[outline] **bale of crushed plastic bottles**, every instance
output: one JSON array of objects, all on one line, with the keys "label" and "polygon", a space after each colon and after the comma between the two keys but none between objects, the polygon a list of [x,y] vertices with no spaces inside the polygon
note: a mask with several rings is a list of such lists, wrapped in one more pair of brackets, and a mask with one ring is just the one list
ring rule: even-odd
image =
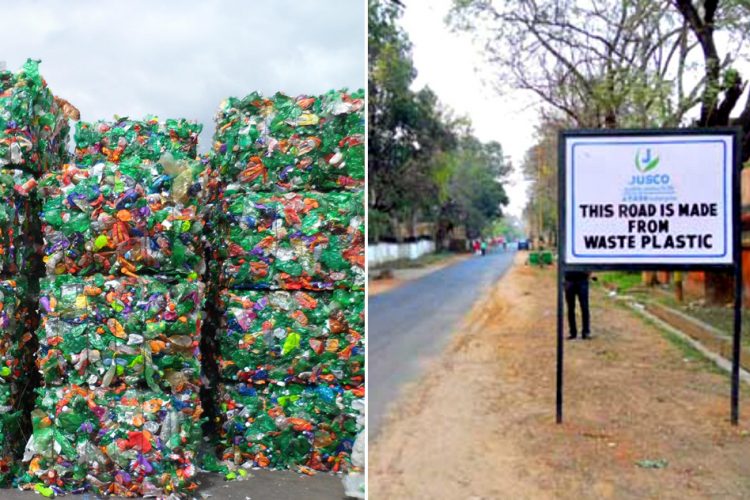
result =
[{"label": "bale of crushed plastic bottles", "polygon": [[241,288],[328,290],[339,288],[364,289],[364,206],[361,194],[348,192],[315,192],[275,194],[248,192],[231,185],[225,189],[219,216],[222,221],[217,236],[220,243],[213,245],[218,251],[214,257],[222,263],[221,282],[223,286]]},{"label": "bale of crushed plastic bottles", "polygon": [[307,468],[319,471],[345,472],[351,468],[351,451],[359,429],[357,417],[363,402],[364,390],[351,390],[340,386],[291,384],[285,385],[239,383],[231,384],[225,383],[218,386],[218,395],[222,425],[220,429],[220,457],[231,467],[246,466],[300,470]]},{"label": "bale of crushed plastic bottles", "polygon": [[39,174],[55,169],[68,160],[67,141],[69,130],[68,119],[62,101],[55,98],[39,71],[39,61],[28,59],[19,72],[4,71],[0,72],[0,168],[18,168],[34,174]]},{"label": "bale of crushed plastic bottles", "polygon": [[124,384],[128,387],[177,392],[188,388],[197,391],[201,383],[200,335],[203,320],[204,286],[202,281],[149,276],[132,277],[95,275],[86,277],[60,275],[42,279],[40,285],[40,323],[37,333],[40,348],[35,359],[46,388],[69,384],[84,385],[90,388],[113,387]]},{"label": "bale of crushed plastic bottles", "polygon": [[20,470],[20,460],[25,442],[23,428],[26,417],[24,411],[33,394],[30,387],[33,359],[30,344],[32,339],[28,300],[27,299],[28,287],[24,278],[0,280],[0,485],[10,484]]},{"label": "bale of crushed plastic bottles", "polygon": [[77,122],[74,135],[75,145],[75,161],[80,164],[91,165],[104,161],[116,163],[128,158],[137,157],[143,160],[157,161],[167,152],[178,158],[195,159],[197,154],[197,144],[202,125],[190,120],[182,119],[168,119],[162,122],[156,117],[150,116],[140,120],[134,120],[127,117],[117,117],[112,121]]},{"label": "bale of crushed plastic bottles", "polygon": [[24,489],[30,489],[48,497],[70,492],[91,492],[95,494],[125,496],[186,496],[196,488],[197,459],[201,440],[202,409],[196,392],[186,388],[182,391],[169,393],[144,389],[130,389],[124,386],[103,388],[94,388],[76,385],[40,389],[36,407],[32,414],[33,433],[27,445],[24,458],[29,467],[19,481]]},{"label": "bale of crushed plastic bottles", "polygon": [[223,380],[265,384],[290,383],[312,384],[316,383],[333,384],[351,387],[362,387],[364,383],[364,293],[340,289],[333,292],[223,290],[220,295],[221,323],[216,334],[219,375]]},{"label": "bale of crushed plastic bottles", "polygon": [[213,157],[216,165],[225,181],[241,183],[247,190],[266,191],[361,190],[364,186],[364,145],[365,141],[364,90],[354,92],[334,91],[318,96],[304,96],[293,97],[278,93],[267,98],[256,92],[241,98],[229,98],[222,102],[216,116],[216,132],[214,136]]},{"label": "bale of crushed plastic bottles", "polygon": [[39,190],[43,205],[41,219],[44,238],[44,257],[48,275],[65,274],[86,275],[95,273],[137,275],[152,273],[189,276],[201,275],[204,268],[203,227],[208,198],[209,170],[205,162],[185,159],[177,160],[168,153],[155,162],[134,157],[123,159],[117,164],[107,162],[85,167],[67,164],[60,171],[48,174],[39,181]]}]

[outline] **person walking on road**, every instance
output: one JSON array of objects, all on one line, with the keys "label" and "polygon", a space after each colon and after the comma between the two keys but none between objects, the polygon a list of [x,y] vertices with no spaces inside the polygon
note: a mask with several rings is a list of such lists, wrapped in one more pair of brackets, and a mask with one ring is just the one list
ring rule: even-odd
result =
[{"label": "person walking on road", "polygon": [[575,310],[576,296],[581,307],[582,325],[581,335],[584,340],[590,338],[589,286],[590,273],[586,272],[569,271],[564,274],[564,290],[567,309],[569,330],[569,335],[568,339],[572,340],[577,338],[577,330]]},{"label": "person walking on road", "polygon": [[486,240],[482,240],[481,243],[481,254],[482,256],[486,255],[487,249],[487,244]]}]

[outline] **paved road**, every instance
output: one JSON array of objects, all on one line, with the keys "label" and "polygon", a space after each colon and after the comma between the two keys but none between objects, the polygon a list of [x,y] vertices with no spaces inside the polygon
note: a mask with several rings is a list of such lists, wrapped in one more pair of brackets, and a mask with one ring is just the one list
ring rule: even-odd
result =
[{"label": "paved road", "polygon": [[432,273],[387,292],[370,297],[368,303],[368,430],[371,439],[377,435],[383,416],[387,413],[389,403],[396,398],[404,384],[415,379],[426,361],[442,351],[455,328],[477,299],[485,288],[496,282],[512,263],[514,251],[491,253],[484,257],[474,257]]}]

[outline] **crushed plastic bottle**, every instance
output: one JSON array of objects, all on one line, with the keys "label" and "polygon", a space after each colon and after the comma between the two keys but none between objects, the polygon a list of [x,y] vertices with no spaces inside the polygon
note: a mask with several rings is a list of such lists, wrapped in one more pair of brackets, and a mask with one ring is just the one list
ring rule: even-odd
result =
[{"label": "crushed plastic bottle", "polygon": [[364,289],[364,207],[361,194],[348,192],[271,194],[250,192],[245,193],[241,187],[230,185],[225,189],[221,212],[223,230],[218,232],[221,243],[213,245],[218,251],[214,258],[222,262],[222,284],[228,287],[243,287],[277,289],[329,290],[337,288]]},{"label": "crushed plastic bottle", "polygon": [[216,117],[216,132],[214,136],[214,161],[226,181],[240,183],[248,189],[261,191],[360,190],[364,187],[364,91],[360,89],[350,94],[345,91],[332,91],[320,96],[299,96],[295,98],[278,93],[268,99],[255,92],[242,99],[228,98],[221,105]]},{"label": "crushed plastic bottle", "polygon": [[29,309],[27,299],[28,288],[24,279],[20,278],[0,280],[0,442],[0,485],[9,485],[20,471],[20,460],[25,441],[23,432],[24,414],[30,394],[26,393],[30,380],[30,374],[33,363],[32,352],[28,345],[31,338]]},{"label": "crushed plastic bottle", "polygon": [[356,433],[360,431],[355,408],[364,396],[363,306],[364,302],[364,92],[331,91],[324,95],[291,97],[279,93],[267,99],[255,92],[242,99],[228,98],[217,113],[212,162],[222,184],[221,201],[209,218],[207,235],[209,251],[208,271],[217,305],[210,313],[216,317],[215,349],[220,381],[216,394],[222,426],[219,444],[222,460],[234,471],[246,467],[259,467],[345,471],[352,469],[349,457]]},{"label": "crushed plastic bottle", "polygon": [[32,174],[16,169],[1,169],[0,174],[0,275],[8,276],[26,272],[32,272],[40,267],[40,256],[35,249],[33,234],[38,225],[38,219],[37,215],[39,206],[36,195],[36,181]]},{"label": "crushed plastic bottle", "polygon": [[25,438],[23,431],[23,427],[24,415],[22,410],[3,404],[0,408],[0,437],[3,441],[0,445],[0,486],[10,486],[21,470],[21,456],[24,448]]},{"label": "crushed plastic bottle", "polygon": [[99,163],[89,168],[68,164],[58,172],[48,174],[39,181],[39,190],[44,204],[42,217],[47,274],[65,274],[86,275],[94,273],[137,275],[144,273],[168,273],[194,277],[202,273],[204,268],[203,227],[209,192],[209,169],[205,162],[193,160],[176,160],[168,152],[157,162],[144,161],[137,157],[122,158],[119,164]]},{"label": "crushed plastic bottle", "polygon": [[217,333],[219,374],[225,381],[237,381],[255,384],[297,383],[306,384],[338,384],[354,387],[364,386],[364,293],[341,290],[332,292],[277,291],[273,292],[224,290],[221,294],[219,307],[223,308],[222,324]]},{"label": "crushed plastic bottle", "polygon": [[24,489],[51,489],[53,494],[90,491],[96,494],[130,497],[138,496],[183,497],[196,489],[196,456],[201,439],[202,409],[197,394],[189,389],[168,394],[158,391],[128,389],[123,386],[107,388],[90,388],[74,385],[40,389],[36,408],[32,413],[33,434],[26,446],[24,461],[28,463],[28,471],[18,480]]},{"label": "crushed plastic bottle", "polygon": [[161,123],[157,117],[149,116],[141,120],[132,120],[127,117],[115,117],[113,122],[98,121],[93,123],[85,122],[77,123],[74,135],[75,145],[75,163],[91,166],[102,161],[118,163],[124,159],[136,157],[154,162],[158,161],[165,153],[170,153],[179,159],[195,159],[197,155],[197,144],[202,125],[186,119],[168,119]]},{"label": "crushed plastic bottle", "polygon": [[162,276],[116,277],[98,275],[83,277],[62,275],[42,280],[39,303],[41,319],[37,334],[40,345],[36,360],[46,388],[60,385],[75,384],[90,387],[114,387],[124,383],[129,387],[176,392],[199,389],[201,372],[200,335],[203,318],[204,286],[201,281],[175,280]]},{"label": "crushed plastic bottle", "polygon": [[295,469],[302,465],[318,471],[345,472],[351,468],[350,457],[352,447],[358,431],[356,401],[362,401],[363,391],[352,391],[339,386],[316,385],[310,386],[291,384],[287,386],[237,384],[219,384],[218,395],[222,418],[220,455],[223,460],[233,466],[248,465],[266,468],[286,468]]},{"label": "crushed plastic bottle", "polygon": [[27,371],[31,364],[31,358],[24,348],[25,344],[31,339],[28,294],[28,286],[23,276],[16,279],[0,280],[0,406],[4,407],[8,406],[17,407],[27,379]]},{"label": "crushed plastic bottle", "polygon": [[69,130],[68,119],[61,105],[49,89],[39,72],[39,61],[29,59],[18,73],[7,71],[0,71],[0,168],[15,168],[24,170],[30,173],[40,174],[60,166],[68,160],[67,141]]}]

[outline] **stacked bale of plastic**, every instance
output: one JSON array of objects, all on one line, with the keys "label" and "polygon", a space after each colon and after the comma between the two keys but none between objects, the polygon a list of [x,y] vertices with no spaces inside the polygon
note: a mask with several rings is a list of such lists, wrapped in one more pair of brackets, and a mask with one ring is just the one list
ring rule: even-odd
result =
[{"label": "stacked bale of plastic", "polygon": [[195,413],[200,404],[196,393],[187,392],[175,394],[124,387],[100,388],[67,384],[51,388],[42,394],[32,415],[34,431],[26,457],[30,462],[28,475],[39,479],[28,486],[47,497],[66,491],[77,493],[90,492],[124,497],[143,496],[180,496],[196,487],[194,480],[196,471],[193,462],[195,443],[201,440],[200,419]]},{"label": "stacked bale of plastic", "polygon": [[66,149],[69,127],[65,107],[73,108],[65,101],[54,96],[39,72],[39,61],[28,60],[19,72],[0,71],[0,194],[3,206],[0,210],[0,275],[7,276],[18,273],[37,276],[40,271],[38,220],[37,214],[39,209],[35,188],[39,176],[62,165],[68,158]]},{"label": "stacked bale of plastic", "polygon": [[41,174],[59,166],[67,160],[67,144],[69,127],[65,107],[66,101],[56,98],[39,72],[39,61],[29,59],[19,72],[4,71],[0,72],[0,137],[0,168],[20,169],[32,174]]},{"label": "stacked bale of plastic", "polygon": [[263,467],[329,471],[351,470],[350,452],[360,426],[357,419],[364,396],[364,134],[363,93],[331,92],[321,96],[290,97],[279,93],[268,99],[254,93],[242,99],[230,98],[223,103],[217,115],[213,162],[220,174],[223,188],[220,209],[215,213],[212,254],[218,276],[216,340],[219,383],[217,392],[220,420],[220,456],[230,467]]},{"label": "stacked bale of plastic", "polygon": [[35,301],[41,267],[41,240],[38,215],[39,207],[36,190],[38,176],[67,160],[68,119],[61,101],[54,96],[39,72],[39,61],[28,60],[18,72],[0,71],[0,357],[0,437],[3,442],[0,452],[0,484],[7,484],[13,481],[22,468],[21,460],[25,437],[28,433],[28,413],[36,380],[33,368],[33,356],[36,346],[32,332],[37,323]]},{"label": "stacked bale of plastic", "polygon": [[34,188],[36,184],[36,180],[33,174],[17,169],[2,169],[0,173],[0,276],[7,277],[16,277],[30,273],[38,262],[32,233],[35,228],[34,222],[37,217]]},{"label": "stacked bale of plastic", "polygon": [[102,161],[118,163],[123,159],[135,157],[156,162],[167,152],[176,157],[193,159],[197,158],[197,148],[198,138],[203,126],[185,119],[168,119],[161,123],[157,117],[150,116],[140,120],[132,120],[126,117],[117,117],[111,122],[102,121],[77,123],[74,137],[76,145],[75,150],[75,162],[84,165],[93,165]]},{"label": "stacked bale of plastic", "polygon": [[42,319],[38,332],[40,345],[37,361],[45,387],[67,384],[86,385],[90,387],[114,387],[123,385],[134,388],[146,388],[177,393],[187,390],[196,391],[200,385],[200,355],[199,346],[203,299],[203,283],[196,280],[173,280],[163,276],[117,277],[96,274],[89,276],[60,275],[41,281],[40,304]]},{"label": "stacked bale of plastic", "polygon": [[42,219],[45,244],[45,263],[48,275],[68,274],[85,275],[96,273],[123,275],[161,274],[197,278],[202,275],[204,267],[203,230],[209,167],[199,160],[176,160],[167,154],[157,163],[135,157],[124,159],[119,163],[98,163],[91,167],[66,165],[58,172],[51,173],[41,179],[39,187],[44,201]]},{"label": "stacked bale of plastic", "polygon": [[[92,490],[97,493],[127,496],[180,493],[195,489],[195,458],[200,441],[201,409],[197,387],[200,383],[200,355],[198,347],[203,296],[201,282],[189,281],[166,284],[154,276],[118,277],[97,275],[82,277],[63,275],[43,280],[40,301],[42,320],[38,332],[40,347],[36,361],[43,377],[36,408],[32,414],[33,434],[27,445],[25,459],[29,464],[26,480],[28,487],[48,489],[56,493]],[[81,407],[92,410],[86,414],[68,402],[73,396]]]},{"label": "stacked bale of plastic", "polygon": [[228,186],[224,193],[221,216],[226,219],[226,230],[222,232],[222,239],[226,244],[219,247],[221,266],[221,283],[234,288],[303,289],[308,290],[363,289],[365,280],[363,246],[364,209],[361,194],[354,192],[296,192],[280,193],[244,192],[237,184]]},{"label": "stacked bale of plastic", "polygon": [[27,297],[27,283],[24,278],[0,280],[0,440],[0,484],[10,484],[21,470],[20,458],[24,448],[25,422],[25,413],[28,409],[26,400],[29,381],[28,373],[33,362],[32,351],[29,347],[31,339],[29,304]]},{"label": "stacked bale of plastic", "polygon": [[254,92],[242,99],[228,98],[221,105],[216,117],[217,130],[214,138],[213,157],[224,180],[240,183],[253,191],[331,191],[348,190],[359,192],[364,188],[364,92],[361,90],[351,94],[341,91],[331,91],[321,96],[301,96],[294,98],[280,93],[268,98]]},{"label": "stacked bale of plastic", "polygon": [[37,379],[33,375],[33,354],[36,348],[32,332],[36,324],[37,317],[34,305],[35,292],[38,287],[39,256],[35,250],[34,232],[38,232],[38,215],[34,208],[35,204],[34,193],[25,192],[31,180],[32,186],[35,177],[31,174],[17,169],[13,170],[0,170],[0,438],[4,442],[0,448],[0,485],[11,484],[22,468],[21,459],[29,424],[28,417],[29,405]]},{"label": "stacked bale of plastic", "polygon": [[[30,464],[22,482],[43,494],[90,490],[99,493],[125,496],[185,494],[195,489],[196,459],[201,440],[202,409],[199,393],[201,385],[201,334],[206,287],[201,279],[204,270],[203,223],[209,200],[209,162],[169,152],[170,136],[165,125],[146,121],[153,126],[147,134],[117,136],[118,154],[95,157],[92,151],[78,164],[67,164],[39,179],[39,189],[43,204],[41,218],[44,241],[44,263],[47,275],[40,284],[37,366],[43,380],[32,417],[33,431],[24,459]],[[108,151],[112,136],[105,135],[99,141]],[[141,158],[137,153],[157,154],[159,159]],[[108,130],[123,128],[120,120]],[[87,149],[78,143],[76,152]]]}]

